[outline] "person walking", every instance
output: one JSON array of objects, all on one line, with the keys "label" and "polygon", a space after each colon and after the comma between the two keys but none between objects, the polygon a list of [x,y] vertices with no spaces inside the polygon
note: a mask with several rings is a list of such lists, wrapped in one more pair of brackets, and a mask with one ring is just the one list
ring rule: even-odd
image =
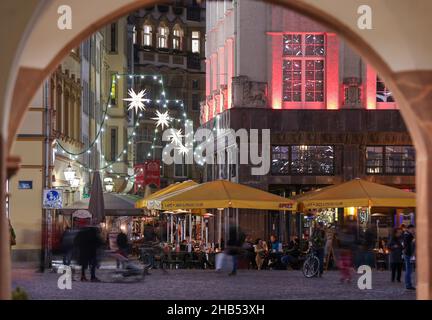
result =
[{"label": "person walking", "polygon": [[231,276],[236,275],[237,271],[238,263],[238,256],[240,253],[243,243],[245,239],[245,234],[240,231],[239,227],[235,226],[231,226],[229,230],[229,239],[227,243],[226,250],[225,250],[227,255],[232,257],[232,271],[228,274]]},{"label": "person walking", "polygon": [[76,235],[71,229],[68,225],[63,233],[61,241],[61,250],[63,254],[63,264],[69,266],[71,263],[73,251],[75,235]]},{"label": "person walking", "polygon": [[[127,236],[123,231],[119,231],[121,232],[117,235],[116,242],[118,249],[118,253],[126,258],[127,258],[129,249],[129,245]],[[123,262],[118,259],[117,258],[116,264],[117,262],[117,268],[120,268],[120,264],[124,269],[124,262]]]},{"label": "person walking", "polygon": [[75,244],[79,252],[79,263],[81,266],[81,281],[85,282],[88,281],[86,277],[86,269],[90,266],[91,278],[91,282],[101,282],[96,276],[97,258],[97,252],[102,244],[102,239],[100,239],[99,232],[97,227],[92,226],[90,227],[86,227],[80,230],[75,239]]},{"label": "person walking", "polygon": [[393,234],[391,239],[388,245],[388,249],[390,250],[390,257],[391,277],[391,281],[395,283],[395,278],[399,282],[401,282],[401,274],[403,262],[402,257],[403,252],[402,239],[402,231],[399,227],[393,230]]},{"label": "person walking", "polygon": [[319,277],[323,277],[322,276],[324,269],[324,248],[326,239],[325,234],[325,232],[323,228],[323,223],[319,221],[316,225],[311,237],[312,250],[314,250],[315,255],[318,257],[319,261]]},{"label": "person walking", "polygon": [[414,256],[415,252],[415,227],[411,223],[407,228],[403,236],[403,249],[405,268],[405,283],[406,289],[411,290],[415,290],[415,287],[413,286],[411,277],[412,275],[412,261],[411,261]]}]

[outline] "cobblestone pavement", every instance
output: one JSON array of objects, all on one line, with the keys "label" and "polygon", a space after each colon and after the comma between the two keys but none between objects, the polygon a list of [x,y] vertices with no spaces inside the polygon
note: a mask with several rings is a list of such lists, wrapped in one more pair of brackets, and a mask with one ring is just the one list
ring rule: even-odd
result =
[{"label": "cobblestone pavement", "polygon": [[150,275],[140,282],[124,283],[113,283],[111,279],[112,270],[104,269],[98,271],[98,277],[104,282],[96,283],[73,281],[71,290],[60,290],[57,286],[58,274],[52,272],[38,273],[34,269],[26,267],[13,268],[13,287],[21,286],[29,293],[31,299],[155,299],[159,300],[168,299],[184,299],[188,300],[199,299],[212,300],[251,299],[349,299],[353,300],[372,299],[415,299],[415,292],[405,290],[403,283],[390,283],[388,271],[373,271],[372,290],[360,290],[357,286],[358,275],[354,275],[353,284],[339,283],[339,273],[335,271],[326,272],[322,278],[306,279],[300,271],[239,270],[236,276],[230,277],[225,273],[217,273],[213,270],[169,270],[166,275],[160,270],[152,270]]}]

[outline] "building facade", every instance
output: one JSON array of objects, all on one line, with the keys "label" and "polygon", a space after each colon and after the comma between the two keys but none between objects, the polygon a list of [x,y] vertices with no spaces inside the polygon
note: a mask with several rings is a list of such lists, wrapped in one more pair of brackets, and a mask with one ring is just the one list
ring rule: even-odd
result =
[{"label": "building facade", "polygon": [[[199,126],[200,103],[205,97],[205,6],[194,1],[171,1],[164,5],[159,5],[141,9],[128,16],[129,28],[132,32],[133,50],[132,54],[133,68],[135,74],[147,75],[140,83],[135,83],[136,87],[144,87],[148,89],[149,97],[157,103],[162,89],[157,85],[152,84],[152,75],[163,78],[165,97],[172,102],[166,103],[170,116],[174,118],[173,123],[186,117],[192,120],[195,128]],[[162,147],[161,134],[155,131],[155,125],[153,119],[156,106],[152,106],[145,112],[135,139],[135,152],[134,157],[135,165],[139,165],[149,160],[162,160]],[[201,168],[186,164],[166,165],[161,162],[161,178],[160,182],[161,188],[174,182],[190,179],[201,180],[202,172]],[[138,190],[143,193],[144,185]]]},{"label": "building facade", "polygon": [[[238,0],[209,2],[207,6],[206,77],[206,98],[201,107],[201,126],[211,129],[270,129],[270,148],[265,150],[270,162],[268,175],[251,175],[251,165],[238,165],[234,162],[206,166],[206,180],[228,179],[287,196],[292,196],[307,191],[356,178],[361,178],[410,190],[415,190],[415,155],[411,140],[391,93],[373,69],[341,39],[333,32],[313,21],[294,12],[259,1]],[[260,213],[248,211],[239,216],[240,225],[251,235],[257,237],[267,237],[274,232],[287,239],[287,234],[279,230],[289,230],[295,222],[292,216],[278,213]],[[219,152],[238,156],[240,144],[236,143]],[[390,224],[393,220],[393,214],[382,208],[388,215]]]}]

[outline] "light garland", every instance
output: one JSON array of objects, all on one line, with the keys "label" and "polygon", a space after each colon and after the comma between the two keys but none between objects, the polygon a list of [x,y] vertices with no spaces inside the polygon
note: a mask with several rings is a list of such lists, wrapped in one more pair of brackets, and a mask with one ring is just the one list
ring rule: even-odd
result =
[{"label": "light garland", "polygon": [[[157,121],[154,131],[154,135],[151,147],[153,151],[153,159],[155,155],[154,151],[156,148],[155,144],[159,125],[164,129],[170,120],[174,126],[175,122],[180,125],[183,121],[186,127],[192,121],[187,119],[187,115],[184,109],[184,102],[179,99],[167,99],[163,79],[161,75],[127,74],[117,74],[112,77],[111,84],[111,88],[117,80],[126,75],[130,79],[136,78],[143,79],[149,77],[158,82],[161,86],[161,95],[160,99],[153,100],[145,98],[146,90],[141,90],[138,94],[132,89],[129,90],[129,98],[122,99],[130,102],[128,110],[134,109],[138,115],[134,127],[139,127],[140,122],[143,118],[142,111],[146,109],[144,103],[156,102],[153,104],[159,107],[168,108],[168,103],[174,103],[183,109],[182,115],[183,119],[168,117],[168,111],[162,113],[156,109],[157,118],[152,118]],[[136,173],[131,175],[122,173],[114,172],[113,167],[114,163],[122,162],[122,156],[128,153],[128,146],[132,144],[137,134],[134,129],[128,137],[127,143],[124,149],[120,151],[114,161],[108,162],[105,161],[105,165],[98,169],[94,169],[86,166],[80,163],[80,168],[91,172],[98,171],[102,173],[108,169],[106,173],[120,177],[124,176],[126,180],[133,180],[140,173]],[[109,119],[107,114],[108,110],[111,106],[109,101],[113,94],[110,91],[108,101],[105,107],[99,129],[94,139],[87,148],[78,152],[72,152],[66,149],[61,143],[56,142],[61,149],[63,154],[68,154],[71,160],[78,160],[78,156],[85,154],[91,154],[91,150],[96,143],[99,143],[99,138],[104,131],[104,127],[105,121]],[[181,129],[178,129],[176,143],[180,152],[184,154],[188,152],[189,148],[181,143]],[[146,157],[151,159],[152,155],[149,151]],[[104,159],[104,154],[100,155]]]}]

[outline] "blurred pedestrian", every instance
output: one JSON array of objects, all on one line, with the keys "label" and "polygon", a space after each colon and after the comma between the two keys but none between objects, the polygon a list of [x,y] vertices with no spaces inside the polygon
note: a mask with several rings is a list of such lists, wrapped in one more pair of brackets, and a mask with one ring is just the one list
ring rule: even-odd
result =
[{"label": "blurred pedestrian", "polygon": [[411,277],[412,273],[412,260],[415,254],[415,227],[411,223],[407,228],[403,236],[403,250],[405,266],[405,283],[406,289],[411,290],[415,290],[415,287],[413,286]]},{"label": "blurred pedestrian", "polygon": [[89,279],[93,282],[101,282],[96,276],[97,258],[97,254],[98,250],[102,245],[103,242],[100,236],[99,228],[91,226],[92,227],[85,227],[80,230],[75,238],[75,244],[79,252],[79,263],[81,266],[81,281],[88,281],[86,277],[86,269],[90,267],[91,279]]},{"label": "blurred pedestrian", "polygon": [[235,226],[231,226],[229,230],[229,239],[228,239],[225,251],[228,256],[231,256],[232,260],[232,271],[228,274],[231,276],[236,275],[237,271],[238,263],[238,256],[241,252],[242,246],[245,239],[245,236],[243,232],[241,232],[239,227]]},{"label": "blurred pedestrian", "polygon": [[[119,231],[121,232],[117,235],[116,242],[118,249],[117,253],[118,253],[124,257],[127,258],[129,251],[129,244],[127,235],[122,231]],[[120,259],[115,260],[117,264],[117,268],[120,268],[120,264],[124,269],[124,260],[120,261]]]},{"label": "blurred pedestrian", "polygon": [[391,281],[394,282],[396,278],[397,282],[401,282],[401,274],[403,262],[402,256],[403,254],[402,235],[402,231],[399,227],[393,230],[392,237],[388,245],[388,249],[390,250],[390,257],[391,277]]},{"label": "blurred pedestrian", "polygon": [[61,251],[63,254],[63,264],[69,266],[71,263],[73,252],[74,246],[74,242],[76,234],[75,231],[74,233],[68,225],[63,233],[61,241]]}]

